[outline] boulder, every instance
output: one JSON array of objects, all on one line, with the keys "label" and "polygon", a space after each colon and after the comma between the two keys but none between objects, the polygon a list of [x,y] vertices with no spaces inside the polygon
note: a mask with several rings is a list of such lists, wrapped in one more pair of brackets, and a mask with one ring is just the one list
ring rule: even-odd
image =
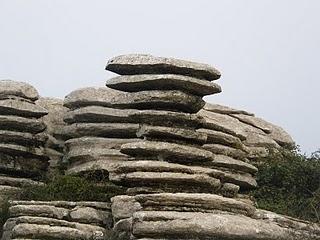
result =
[{"label": "boulder", "polygon": [[107,80],[106,86],[118,90],[128,92],[134,92],[156,90],[178,90],[199,96],[202,96],[219,93],[221,92],[221,87],[214,83],[196,78],[181,75],[169,74],[142,74],[140,75],[128,75],[120,76]]},{"label": "boulder", "polygon": [[194,77],[211,81],[214,80],[219,79],[221,75],[218,70],[206,64],[199,63],[176,59],[172,58],[156,57],[151,55],[139,54],[131,54],[127,55],[121,55],[113,58],[109,60],[105,69],[122,75],[149,74],[176,74]]},{"label": "boulder", "polygon": [[39,95],[36,89],[32,86],[28,84],[23,82],[19,82],[11,80],[0,80],[0,99],[4,99],[9,98],[13,96],[19,97],[33,101],[37,100],[39,97]]}]

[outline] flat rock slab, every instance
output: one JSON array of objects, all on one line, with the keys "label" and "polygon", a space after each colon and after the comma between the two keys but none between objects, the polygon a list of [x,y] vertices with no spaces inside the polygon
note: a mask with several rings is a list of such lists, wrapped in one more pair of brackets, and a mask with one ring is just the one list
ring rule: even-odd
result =
[{"label": "flat rock slab", "polygon": [[247,216],[230,214],[190,212],[181,213],[172,211],[141,211],[134,214],[132,223],[132,233],[136,238],[153,239],[210,239],[255,240],[286,240],[290,239],[295,240],[310,239],[319,240],[320,236],[318,231],[305,230],[288,227],[282,227],[276,222],[268,220],[258,220]]},{"label": "flat rock slab", "polygon": [[121,55],[113,58],[109,60],[105,69],[122,75],[149,74],[176,74],[195,77],[197,78],[209,80],[210,81],[215,80],[220,78],[221,74],[218,70],[206,64],[199,63],[176,59],[172,58],[156,57],[151,55],[141,54],[131,54],[127,55]]},{"label": "flat rock slab", "polygon": [[0,80],[0,99],[5,99],[3,98],[15,96],[27,99],[34,101],[38,99],[39,95],[37,91],[34,87],[29,84],[22,82],[15,81],[11,80]]},{"label": "flat rock slab", "polygon": [[246,111],[242,110],[235,109],[230,107],[217,104],[207,103],[206,103],[203,109],[207,111],[223,114],[241,114],[249,116],[254,116],[254,114]]},{"label": "flat rock slab", "polygon": [[47,158],[44,154],[43,148],[31,147],[27,147],[19,145],[14,144],[10,144],[0,143],[0,150],[1,154],[7,154],[13,156],[20,156],[33,158],[38,159],[48,160],[48,156]]},{"label": "flat rock slab", "polygon": [[135,187],[139,186],[143,187],[148,186],[156,186],[158,187],[162,185],[166,188],[174,188],[177,192],[194,191],[194,189],[199,192],[214,192],[218,190],[221,185],[220,180],[216,179],[204,174],[192,174],[169,172],[141,172],[137,171],[133,172],[121,174],[116,174],[112,173],[109,177],[112,182],[123,184],[127,186]]},{"label": "flat rock slab", "polygon": [[41,120],[14,116],[10,116],[0,115],[0,129],[3,130],[16,131],[23,132],[27,132],[35,134],[44,131],[46,128],[46,126]]},{"label": "flat rock slab", "polygon": [[197,128],[201,126],[204,122],[203,118],[195,114],[184,113],[178,112],[159,110],[147,110],[125,109],[119,109],[100,106],[88,106],[69,111],[64,115],[64,121],[69,124],[76,123],[109,123],[113,122],[120,123],[146,123],[154,125],[165,126],[183,126],[191,128]]},{"label": "flat rock slab", "polygon": [[219,144],[204,144],[202,147],[207,150],[215,154],[223,155],[228,156],[232,158],[243,160],[245,160],[247,156],[247,153],[239,149],[234,148],[227,146],[226,146]]},{"label": "flat rock slab", "polygon": [[268,133],[268,136],[274,140],[281,146],[285,147],[289,147],[289,148],[294,146],[294,142],[290,135],[280,127],[266,121],[260,118],[256,117],[248,116],[241,114],[233,114],[232,116],[238,119],[242,122],[262,130],[266,133]]},{"label": "flat rock slab", "polygon": [[276,148],[280,148],[280,145],[269,136],[268,135],[264,135],[251,132],[253,133],[248,133],[247,138],[244,142],[243,140],[243,144],[248,147],[257,147]]},{"label": "flat rock slab", "polygon": [[207,135],[203,133],[197,132],[193,130],[181,128],[174,127],[152,126],[143,124],[142,126],[141,124],[137,134],[138,137],[145,137],[155,139],[160,139],[169,141],[173,139],[174,140],[180,140],[192,143],[204,144],[205,143],[207,139]]},{"label": "flat rock slab", "polygon": [[23,117],[38,118],[39,118],[49,113],[48,112],[45,108],[44,108],[33,103],[28,102],[15,99],[3,99],[5,100],[0,100],[0,110],[2,115],[14,115]]},{"label": "flat rock slab", "polygon": [[258,170],[256,167],[250,164],[243,161],[237,160],[227,156],[223,155],[214,155],[214,159],[212,162],[213,165],[220,167],[222,167],[236,170],[253,174],[256,174]]},{"label": "flat rock slab", "polygon": [[117,196],[111,199],[112,203],[112,211],[115,219],[127,218],[132,216],[137,210],[141,211],[145,210],[150,211],[154,210],[159,211],[181,211],[182,209],[187,212],[191,211],[194,212],[199,211],[204,212],[223,211],[241,214],[249,216],[253,216],[255,212],[255,207],[252,205],[239,200],[220,196],[215,194],[195,193],[160,193],[156,194],[142,194],[134,196],[127,196],[123,195]]},{"label": "flat rock slab", "polygon": [[156,90],[178,90],[199,96],[202,96],[219,93],[221,92],[221,88],[218,84],[196,78],[186,76],[171,74],[142,74],[140,75],[128,75],[120,76],[107,80],[106,86],[118,90],[128,92],[134,92]]},{"label": "flat rock slab", "polygon": [[139,128],[139,124],[123,123],[78,123],[66,126],[65,126],[63,130],[65,138],[76,138],[88,136],[100,137],[115,138],[125,138],[123,137],[132,138],[136,138],[136,133]]},{"label": "flat rock slab", "polygon": [[212,112],[205,110],[202,109],[197,113],[205,119],[206,123],[204,124],[204,128],[211,129],[217,131],[221,131],[225,133],[230,134],[239,138],[242,140],[245,140],[247,134],[240,121],[228,115]]},{"label": "flat rock slab", "polygon": [[23,132],[19,132],[4,130],[0,130],[0,142],[3,143],[16,144],[24,146],[33,146],[35,147],[44,146],[45,143],[47,138],[44,134],[34,134]]},{"label": "flat rock slab", "polygon": [[122,145],[121,152],[132,156],[144,156],[149,157],[156,158],[160,160],[166,160],[176,162],[174,161],[181,162],[196,163],[208,161],[212,160],[213,154],[209,151],[204,150],[191,146],[184,145],[173,143],[162,142],[152,141],[142,141],[140,142],[130,143]]},{"label": "flat rock slab", "polygon": [[145,91],[128,93],[115,90],[105,87],[107,88],[85,88],[74,91],[65,97],[64,106],[73,109],[88,106],[102,106],[115,108],[136,109],[145,110],[143,109],[182,111],[182,112],[197,113],[205,104],[201,97],[174,90],[161,90]]},{"label": "flat rock slab", "polygon": [[233,136],[234,135],[228,134],[223,132],[210,129],[200,128],[202,129],[197,129],[197,132],[202,133],[207,135],[207,139],[206,143],[211,144],[220,144],[236,148],[240,149],[244,149],[245,147],[241,140],[237,137]]},{"label": "flat rock slab", "polygon": [[40,186],[45,185],[41,182],[35,181],[27,178],[13,177],[6,175],[0,174],[0,185],[3,186],[3,185],[20,188],[20,187],[33,186]]}]

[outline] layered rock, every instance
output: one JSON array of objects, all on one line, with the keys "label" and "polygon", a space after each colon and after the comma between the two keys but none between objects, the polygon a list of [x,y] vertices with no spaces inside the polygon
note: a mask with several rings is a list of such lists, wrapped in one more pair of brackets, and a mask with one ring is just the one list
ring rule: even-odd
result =
[{"label": "layered rock", "polygon": [[42,97],[36,101],[36,104],[44,108],[48,111],[48,114],[42,117],[42,121],[46,124],[46,128],[45,132],[47,136],[47,139],[44,150],[46,156],[50,157],[49,164],[49,174],[52,175],[61,172],[63,155],[64,147],[64,142],[62,130],[65,125],[63,118],[68,109],[63,106],[63,100],[52,98],[44,98]]},{"label": "layered rock", "polygon": [[290,135],[281,128],[258,117],[253,114],[243,110],[239,110],[221,105],[207,103],[198,113],[198,115],[203,117],[205,121],[203,128],[198,131],[207,133],[208,137],[206,144],[204,145],[205,149],[210,150],[216,153],[218,152],[223,153],[226,155],[238,158],[247,158],[254,161],[263,157],[267,156],[270,150],[276,150],[281,148],[292,149],[295,144]]},{"label": "layered rock", "polygon": [[112,218],[110,208],[110,204],[101,202],[76,202],[54,201],[48,202],[26,201],[11,201],[9,209],[9,218],[4,226],[2,240],[19,239],[58,239],[73,240],[77,239],[90,240],[94,239],[101,240],[107,239],[112,225]]},{"label": "layered rock", "polygon": [[45,174],[48,166],[48,162],[49,158],[44,151],[48,137],[45,133],[46,125],[41,118],[48,114],[48,110],[34,103],[39,97],[37,90],[28,84],[9,80],[1,80],[0,83],[0,186],[1,190],[0,197],[2,202],[9,198],[18,198],[22,187],[42,184],[35,181]]}]

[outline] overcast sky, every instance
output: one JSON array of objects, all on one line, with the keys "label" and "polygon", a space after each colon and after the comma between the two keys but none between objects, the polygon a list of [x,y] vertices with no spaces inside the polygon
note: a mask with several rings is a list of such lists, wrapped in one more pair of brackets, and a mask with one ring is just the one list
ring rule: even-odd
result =
[{"label": "overcast sky", "polygon": [[105,81],[113,75],[104,70],[107,59],[120,54],[135,53],[149,53],[155,55],[187,59],[211,64],[222,72],[222,77],[218,82],[222,87],[223,93],[205,98],[210,102],[224,104],[253,112],[257,115],[283,127],[292,135],[303,151],[308,153],[320,149],[320,1],[316,0],[232,0],[158,0],[112,0],[0,0],[0,79],[13,79],[28,82],[36,87],[42,96],[63,97],[74,89],[89,86],[104,86]]}]

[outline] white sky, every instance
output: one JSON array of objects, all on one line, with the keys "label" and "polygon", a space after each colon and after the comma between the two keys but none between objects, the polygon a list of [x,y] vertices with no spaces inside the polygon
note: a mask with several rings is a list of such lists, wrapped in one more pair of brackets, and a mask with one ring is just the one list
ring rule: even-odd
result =
[{"label": "white sky", "polygon": [[155,55],[187,59],[207,63],[217,67],[222,73],[222,77],[218,82],[224,91],[219,95],[207,97],[208,101],[227,105],[252,111],[257,115],[283,127],[290,133],[303,150],[309,153],[320,148],[320,85],[319,81],[320,69],[320,1],[316,0],[190,0],[100,0],[0,0],[0,79],[12,79],[29,82],[37,88],[41,95],[46,96],[62,97],[77,88],[89,86],[104,86],[105,80],[113,75],[104,70],[107,59],[120,54],[133,53],[149,53]]}]

